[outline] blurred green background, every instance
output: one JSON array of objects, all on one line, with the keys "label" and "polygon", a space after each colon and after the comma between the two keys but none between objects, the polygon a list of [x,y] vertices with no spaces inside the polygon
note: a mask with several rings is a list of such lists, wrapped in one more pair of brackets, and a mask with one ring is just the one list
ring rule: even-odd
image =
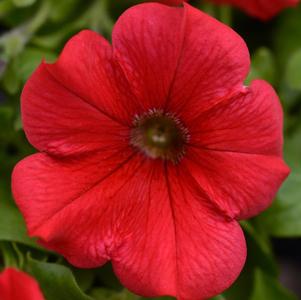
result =
[{"label": "blurred green background", "polygon": [[[20,94],[24,83],[43,58],[50,62],[55,60],[65,43],[72,35],[85,28],[93,29],[109,39],[113,25],[118,17],[126,8],[138,3],[137,1],[89,0],[0,0],[0,270],[5,266],[12,265],[27,271],[39,281],[47,300],[81,300],[96,299],[121,300],[142,299],[124,290],[114,275],[110,265],[94,270],[80,270],[72,267],[62,258],[39,247],[34,240],[28,238],[23,220],[13,202],[10,191],[10,174],[16,162],[34,151],[25,138],[20,117]],[[271,21],[263,23],[229,7],[219,7],[200,1],[193,1],[191,3],[227,23],[243,36],[250,50],[252,57],[252,69],[247,82],[255,78],[261,78],[267,80],[276,88],[283,104],[285,116],[285,155],[286,161],[292,169],[292,173],[281,189],[272,207],[257,218],[242,223],[247,238],[248,248],[248,258],[246,266],[237,282],[228,291],[214,299],[249,300],[294,300],[301,296],[300,286],[301,264],[301,83],[301,5],[295,9],[288,9]]]}]

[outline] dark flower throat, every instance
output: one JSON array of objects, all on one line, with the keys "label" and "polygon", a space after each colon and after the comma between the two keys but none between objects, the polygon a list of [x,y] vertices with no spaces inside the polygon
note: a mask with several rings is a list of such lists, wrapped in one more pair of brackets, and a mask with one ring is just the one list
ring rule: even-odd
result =
[{"label": "dark flower throat", "polygon": [[163,112],[156,110],[151,110],[151,111],[139,117],[136,117],[134,121],[134,126],[131,132],[131,144],[150,157],[155,159],[160,158],[167,160],[170,160],[174,163],[178,163],[185,153],[185,145],[188,140],[188,134],[187,130],[180,122],[177,118],[170,114],[164,114]]}]

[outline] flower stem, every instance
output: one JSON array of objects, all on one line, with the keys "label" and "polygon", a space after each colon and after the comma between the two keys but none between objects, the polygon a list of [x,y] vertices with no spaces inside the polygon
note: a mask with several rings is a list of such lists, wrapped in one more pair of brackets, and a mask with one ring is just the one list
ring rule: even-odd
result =
[{"label": "flower stem", "polygon": [[19,267],[19,263],[18,256],[15,251],[14,247],[10,243],[6,242],[1,242],[0,247],[1,252],[3,260],[4,265],[6,268],[9,267],[14,267],[18,268]]},{"label": "flower stem", "polygon": [[26,29],[25,29],[27,34],[31,35],[34,33],[41,27],[48,17],[50,12],[51,8],[48,2],[49,1],[43,1],[40,6],[38,11],[28,24],[26,24]]}]

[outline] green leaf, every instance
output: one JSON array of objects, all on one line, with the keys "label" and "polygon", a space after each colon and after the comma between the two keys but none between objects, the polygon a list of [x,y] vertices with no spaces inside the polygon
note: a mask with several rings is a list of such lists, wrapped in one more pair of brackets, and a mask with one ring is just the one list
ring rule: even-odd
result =
[{"label": "green leaf", "polygon": [[12,0],[1,0],[0,3],[0,18],[1,18],[12,10],[14,7],[11,1]]},{"label": "green leaf", "polygon": [[300,237],[301,235],[301,176],[301,172],[292,172],[289,177],[284,183],[280,191],[277,199],[271,208],[258,217],[256,221],[260,226],[265,228],[263,229],[270,234],[276,237]]},{"label": "green leaf", "polygon": [[16,66],[12,61],[7,67],[2,79],[2,83],[4,88],[9,94],[13,95],[17,93],[19,89],[21,84],[20,77],[18,76],[18,72]]},{"label": "green leaf", "polygon": [[162,296],[164,297],[150,298],[146,298],[142,297],[141,299],[146,300],[175,300],[175,298],[174,297],[166,296]]},{"label": "green leaf", "polygon": [[34,239],[29,238],[26,232],[26,227],[22,217],[20,213],[14,204],[9,190],[10,189],[9,184],[3,181],[0,181],[0,197],[1,201],[0,208],[0,241],[10,241],[19,242],[24,244],[38,249],[43,250],[36,242]]},{"label": "green leaf", "polygon": [[281,285],[278,281],[266,274],[262,271],[262,270],[258,269],[255,272],[255,284],[253,292],[251,297],[250,300],[260,300],[275,299],[288,300],[297,300],[297,297],[295,296]]},{"label": "green leaf", "polygon": [[[0,106],[0,128],[2,129],[7,127],[7,123],[8,124],[12,121],[14,113],[13,108],[9,106]],[[0,135],[0,137],[2,133],[1,131]]]},{"label": "green leaf", "polygon": [[16,94],[19,90],[22,84],[24,84],[28,78],[41,62],[44,58],[48,62],[52,62],[56,59],[56,55],[49,51],[41,50],[37,48],[27,48],[22,52],[9,63],[3,77],[3,85],[6,90],[11,94]]},{"label": "green leaf", "polygon": [[292,134],[285,137],[284,152],[284,154],[285,160],[290,167],[294,170],[301,173],[301,161],[300,157],[301,149],[301,126],[300,122],[298,123],[299,127],[300,128],[295,128],[294,132]]},{"label": "green leaf", "polygon": [[225,298],[226,299],[236,300],[249,299],[250,296],[252,291],[254,278],[254,266],[251,266],[253,265],[247,263],[244,268],[242,272],[236,281],[229,289],[224,292]]},{"label": "green leaf", "polygon": [[[5,267],[14,267],[18,268],[20,262],[22,265],[22,259],[19,252],[17,252],[13,245],[13,244],[6,242],[2,242],[4,241],[0,242],[0,251],[2,254],[2,258]],[[18,261],[21,260],[21,262]]]},{"label": "green leaf", "polygon": [[272,37],[274,39],[275,49],[275,53],[277,57],[277,61],[282,71],[285,67],[289,58],[296,50],[301,48],[301,20],[300,16],[301,12],[301,5],[293,9],[284,11],[279,17],[276,25],[277,27],[272,29],[275,31]]},{"label": "green leaf", "polygon": [[24,7],[29,6],[35,3],[37,1],[35,0],[12,0],[12,2],[13,2],[15,6],[20,7]]},{"label": "green leaf", "polygon": [[37,279],[44,294],[47,300],[84,300],[92,300],[92,298],[82,292],[75,280],[74,276],[70,270],[67,267],[57,264],[37,261],[28,256],[28,262],[27,264],[28,272]]},{"label": "green leaf", "polygon": [[81,8],[81,4],[86,4],[79,0],[67,0],[61,1],[53,0],[49,0],[51,4],[52,8],[50,12],[50,18],[52,22],[64,22],[64,20],[66,24],[66,19],[76,11],[79,11],[80,8],[81,13],[83,8],[82,6]]},{"label": "green leaf", "polygon": [[252,57],[252,60],[251,71],[246,81],[248,85],[252,80],[257,79],[261,79],[266,80],[272,84],[275,82],[275,76],[276,72],[275,61],[273,54],[268,48],[262,47],[257,50]]},{"label": "green leaf", "polygon": [[301,127],[293,136],[286,139],[285,148],[285,159],[291,168],[291,173],[287,179],[283,184],[278,194],[277,199],[271,207],[257,218],[256,219],[256,225],[260,227],[269,234],[278,237],[297,237],[301,236],[301,200],[301,162],[300,158],[301,148]]},{"label": "green leaf", "polygon": [[123,290],[123,287],[116,276],[113,270],[112,265],[111,263],[108,263],[96,270],[98,280],[105,286],[113,290],[117,290],[119,292]]},{"label": "green leaf", "polygon": [[[125,289],[121,291],[118,292],[113,290],[102,288],[96,288],[92,290],[91,295],[95,300],[105,300],[103,299],[110,300],[160,300],[170,300],[175,299],[171,297],[167,297],[147,298],[141,297],[132,293]],[[214,300],[223,300],[223,298],[217,298]]]},{"label": "green leaf", "polygon": [[56,55],[51,52],[43,50],[36,48],[26,48],[20,55],[17,59],[16,63],[19,67],[18,68],[18,75],[21,81],[24,83],[32,73],[42,61],[44,59],[49,63],[54,61],[56,59]]},{"label": "green leaf", "polygon": [[210,299],[212,300],[227,300],[223,295],[219,295],[213,298]]},{"label": "green leaf", "polygon": [[244,268],[238,279],[228,290],[223,293],[223,296],[227,299],[236,300],[249,299],[252,293],[254,287],[255,269],[260,268],[266,270],[270,275],[276,278],[278,274],[278,272],[275,261],[273,257],[269,243],[268,237],[254,228],[249,222],[245,221],[240,223],[243,226],[246,238],[247,244],[248,254],[246,263]]},{"label": "green leaf", "polygon": [[1,36],[0,41],[0,46],[2,50],[2,58],[6,59],[7,60],[11,58],[15,57],[20,53],[21,53],[27,41],[27,38],[24,33],[24,27],[20,27],[13,30]]},{"label": "green leaf", "polygon": [[65,24],[63,28],[60,28],[59,30],[43,35],[36,35],[32,38],[32,42],[35,46],[50,49],[57,50],[61,48],[63,43],[64,42],[73,35],[75,34],[84,27],[86,27],[86,23],[85,20],[79,19],[71,23]]},{"label": "green leaf", "polygon": [[7,63],[5,60],[4,58],[3,60],[1,56],[2,54],[0,49],[0,79],[2,78],[4,74],[6,69]]},{"label": "green leaf", "polygon": [[91,292],[91,297],[95,300],[101,300],[105,299],[108,300],[112,300],[117,297],[120,293],[115,291],[103,288],[94,288]]},{"label": "green leaf", "polygon": [[295,52],[292,55],[289,59],[286,70],[285,75],[285,80],[289,88],[301,91],[301,49],[300,49]]},{"label": "green leaf", "polygon": [[110,300],[141,300],[143,299],[139,296],[133,294],[126,290],[120,291],[122,292],[117,292],[112,290],[101,288],[97,288],[92,291],[91,296],[96,300],[104,300],[102,299]]},{"label": "green leaf", "polygon": [[85,291],[89,290],[92,286],[94,282],[96,274],[96,270],[94,269],[80,269],[73,267],[72,268],[72,273],[73,273],[78,284],[81,289],[81,290]]},{"label": "green leaf", "polygon": [[264,270],[272,276],[277,277],[278,275],[278,270],[275,259],[273,254],[272,249],[269,238],[265,232],[261,231],[253,226],[250,222],[244,221],[241,224],[244,230],[245,235],[247,240],[248,258],[248,264],[252,266],[253,271],[255,267],[260,268]]}]

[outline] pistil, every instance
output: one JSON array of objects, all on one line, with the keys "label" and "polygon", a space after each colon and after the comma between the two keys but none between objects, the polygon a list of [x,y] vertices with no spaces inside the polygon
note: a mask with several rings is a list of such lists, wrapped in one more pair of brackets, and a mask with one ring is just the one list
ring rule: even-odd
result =
[{"label": "pistil", "polygon": [[151,111],[135,118],[132,131],[131,132],[131,144],[137,148],[149,157],[155,159],[159,158],[172,161],[174,163],[178,163],[185,153],[185,146],[189,138],[188,130],[183,125],[177,117],[169,113],[165,113],[160,110],[151,110]]}]

